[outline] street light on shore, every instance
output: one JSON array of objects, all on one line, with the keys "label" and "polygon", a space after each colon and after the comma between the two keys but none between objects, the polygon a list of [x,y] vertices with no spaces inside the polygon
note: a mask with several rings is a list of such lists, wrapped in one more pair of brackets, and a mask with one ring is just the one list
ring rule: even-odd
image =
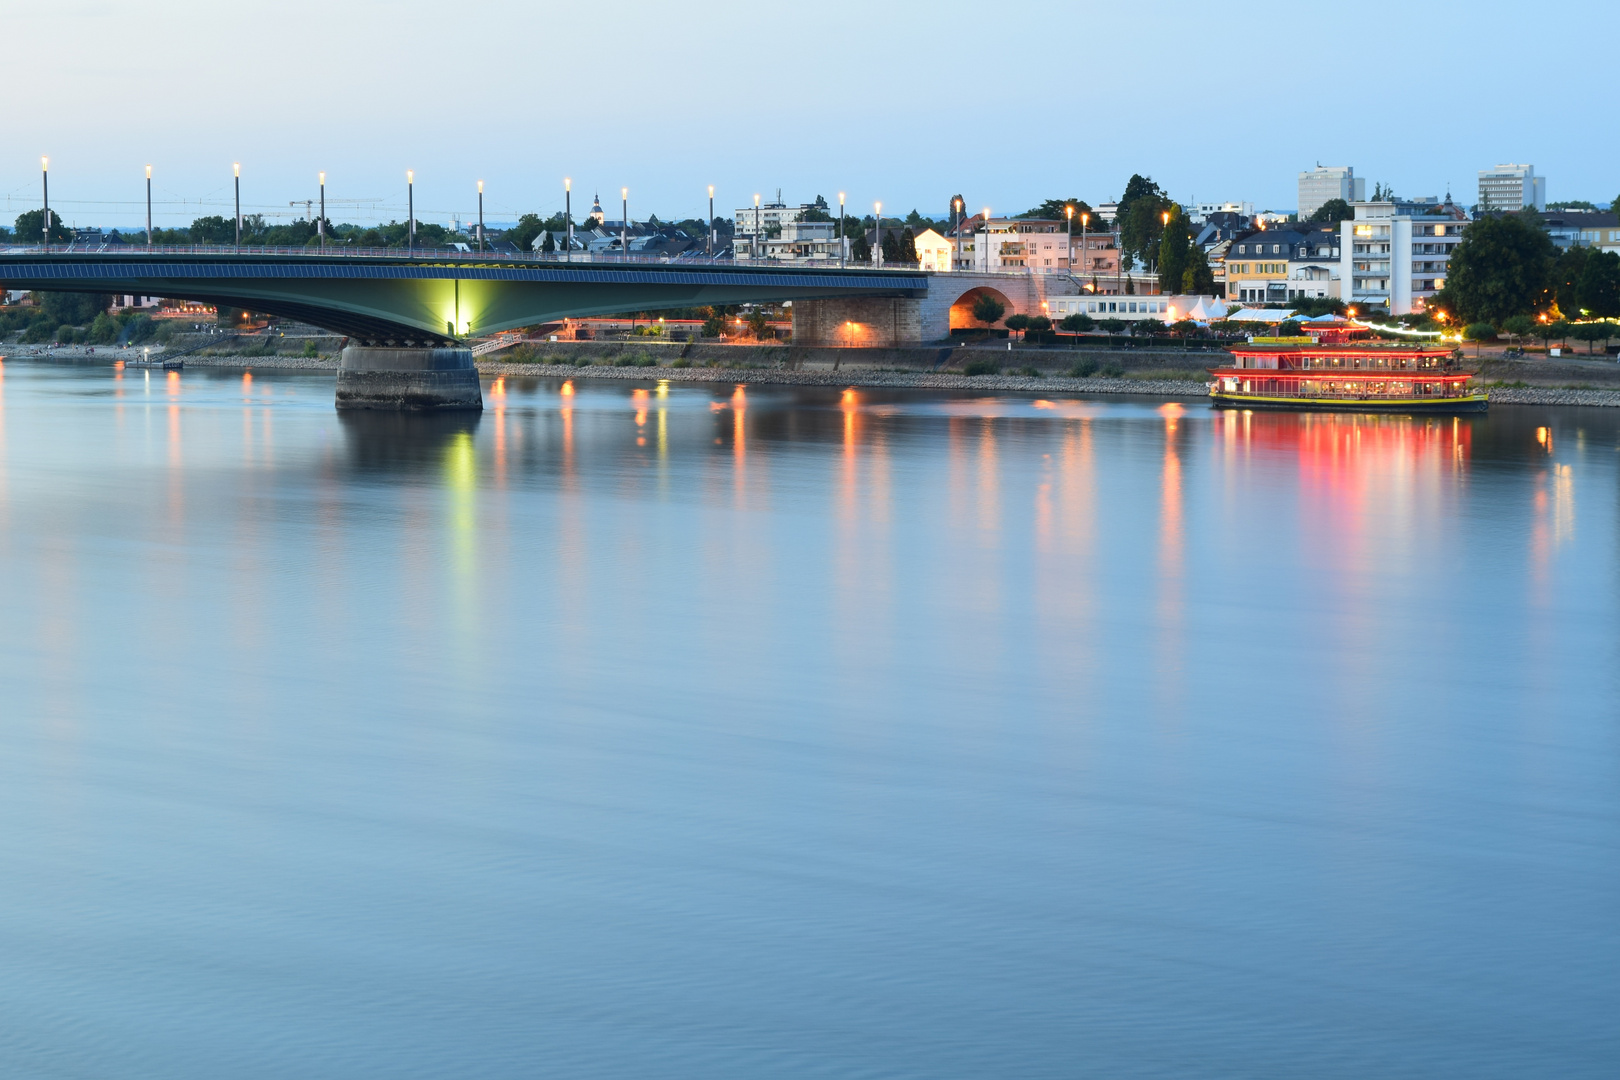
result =
[{"label": "street light on shore", "polygon": [[1089,221],[1089,213],[1083,212],[1080,215],[1082,223],[1082,243],[1081,250],[1082,268],[1083,270],[1088,259],[1087,250],[1088,245],[1087,234],[1087,228]]},{"label": "street light on shore", "polygon": [[235,249],[239,254],[240,248],[242,225],[242,218],[240,206],[240,163],[233,163],[233,171],[235,195]]},{"label": "street light on shore", "polygon": [[145,168],[146,192],[146,240],[148,249],[152,246],[152,214],[151,210],[152,202],[151,193],[152,167],[149,163]]},{"label": "street light on shore", "polygon": [[50,213],[48,197],[48,157],[43,155],[41,159],[42,165],[43,223],[42,227],[43,235],[43,249],[48,252],[50,236]]},{"label": "street light on shore", "polygon": [[1072,229],[1074,214],[1073,204],[1065,205],[1065,210],[1067,222],[1067,264],[1072,277],[1074,264],[1074,251],[1072,241]]},{"label": "street light on shore", "polygon": [[318,222],[319,248],[324,252],[326,238],[324,230],[325,218],[325,194],[326,174],[322,170],[318,174],[320,201],[320,218]]},{"label": "street light on shore", "polygon": [[415,221],[414,216],[414,171],[407,169],[408,200],[408,254],[414,254]]}]

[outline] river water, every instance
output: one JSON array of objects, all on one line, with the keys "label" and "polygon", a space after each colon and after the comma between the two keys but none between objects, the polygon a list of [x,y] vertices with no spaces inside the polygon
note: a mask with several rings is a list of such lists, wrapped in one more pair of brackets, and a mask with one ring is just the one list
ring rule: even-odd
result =
[{"label": "river water", "polygon": [[1620,410],[1501,407],[1472,420],[1220,414],[1193,402],[546,380],[488,384],[481,418],[337,416],[330,376],[127,371],[9,362],[0,381],[0,1072],[9,1077],[1611,1077],[1620,1072]]}]

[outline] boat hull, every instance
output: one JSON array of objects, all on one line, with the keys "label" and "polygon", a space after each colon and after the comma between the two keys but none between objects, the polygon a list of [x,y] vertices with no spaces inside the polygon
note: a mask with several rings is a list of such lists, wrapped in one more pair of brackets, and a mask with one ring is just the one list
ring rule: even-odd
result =
[{"label": "boat hull", "polygon": [[1333,398],[1268,396],[1225,392],[1211,392],[1211,405],[1216,408],[1259,410],[1416,414],[1455,414],[1485,412],[1489,406],[1486,394],[1474,394],[1453,398]]}]

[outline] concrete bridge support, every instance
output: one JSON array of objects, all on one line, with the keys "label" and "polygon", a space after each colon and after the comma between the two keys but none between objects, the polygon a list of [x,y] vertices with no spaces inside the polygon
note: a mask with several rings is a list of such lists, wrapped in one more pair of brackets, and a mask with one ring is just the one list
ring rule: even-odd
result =
[{"label": "concrete bridge support", "polygon": [[926,294],[916,297],[843,297],[795,300],[793,308],[793,338],[795,345],[889,347],[927,344],[948,339],[954,329],[983,326],[972,317],[972,307],[980,295],[989,295],[1002,304],[1006,314],[1044,315],[1043,302],[1048,296],[1077,294],[1080,287],[1068,276],[1007,273],[989,274],[955,271],[928,274]]},{"label": "concrete bridge support", "polygon": [[470,348],[379,347],[350,345],[342,351],[337,379],[336,408],[402,411],[483,410],[480,382]]}]

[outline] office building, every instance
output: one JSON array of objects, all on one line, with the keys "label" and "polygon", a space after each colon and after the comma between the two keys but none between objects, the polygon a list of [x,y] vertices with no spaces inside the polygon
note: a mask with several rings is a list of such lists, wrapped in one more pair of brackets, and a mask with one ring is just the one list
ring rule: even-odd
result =
[{"label": "office building", "polygon": [[1532,206],[1539,211],[1545,209],[1545,177],[1536,177],[1532,164],[1502,164],[1488,170],[1481,170],[1478,175],[1478,211],[1482,213],[1492,211],[1517,211]]},{"label": "office building", "polygon": [[1365,197],[1365,180],[1355,178],[1351,166],[1333,166],[1325,167],[1318,165],[1315,169],[1298,173],[1298,219],[1302,221],[1309,219],[1322,205],[1334,199],[1341,199],[1348,203],[1363,201]]}]

